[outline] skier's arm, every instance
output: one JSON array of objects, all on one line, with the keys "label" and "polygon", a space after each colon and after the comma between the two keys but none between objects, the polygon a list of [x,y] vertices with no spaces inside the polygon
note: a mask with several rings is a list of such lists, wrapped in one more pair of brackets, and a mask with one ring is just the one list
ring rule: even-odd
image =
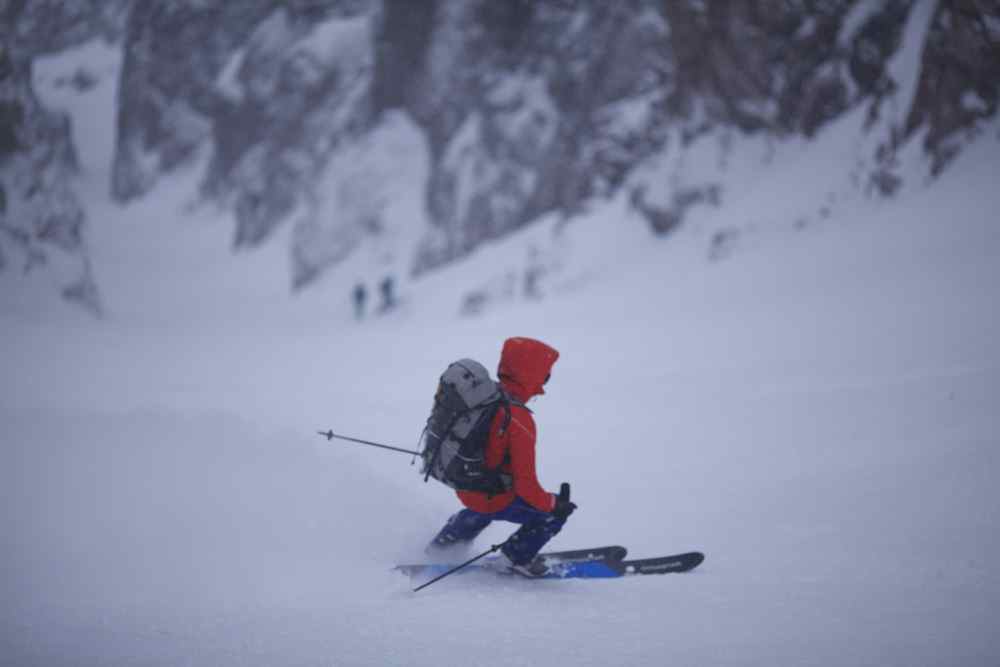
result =
[{"label": "skier's arm", "polygon": [[533,419],[527,411],[516,410],[512,417],[510,428],[510,459],[515,494],[540,511],[551,512],[555,503],[555,496],[542,488],[537,479],[535,464],[535,427]]}]

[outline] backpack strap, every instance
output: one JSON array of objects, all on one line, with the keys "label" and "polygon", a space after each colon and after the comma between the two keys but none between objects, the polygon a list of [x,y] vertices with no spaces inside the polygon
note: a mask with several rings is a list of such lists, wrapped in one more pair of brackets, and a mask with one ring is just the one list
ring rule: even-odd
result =
[{"label": "backpack strap", "polygon": [[499,388],[500,394],[501,409],[505,412],[503,420],[499,433],[500,435],[504,435],[509,427],[512,420],[512,413],[511,406],[517,406],[523,408],[530,413],[532,411],[524,403],[514,398],[507,392],[503,388]]},{"label": "backpack strap", "polygon": [[[500,387],[498,387],[500,392],[499,409],[504,410],[504,415],[498,435],[502,436],[505,435],[512,421],[512,406],[516,406],[521,407],[531,412],[529,408],[522,402],[514,398],[508,393]],[[503,475],[499,470],[504,464],[510,464],[510,452],[506,450],[500,466],[489,471],[495,479],[496,490],[486,493],[490,499],[495,495],[508,491],[509,487],[502,479]]]}]

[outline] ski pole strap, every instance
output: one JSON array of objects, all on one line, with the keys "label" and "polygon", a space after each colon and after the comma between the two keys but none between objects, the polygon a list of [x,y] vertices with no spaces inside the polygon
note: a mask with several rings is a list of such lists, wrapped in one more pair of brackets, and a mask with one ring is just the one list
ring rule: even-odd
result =
[{"label": "ski pole strap", "polygon": [[455,567],[427,582],[412,590],[415,593],[448,576],[456,572],[498,550],[502,548],[506,543],[506,541],[498,545],[494,545],[488,550]]}]

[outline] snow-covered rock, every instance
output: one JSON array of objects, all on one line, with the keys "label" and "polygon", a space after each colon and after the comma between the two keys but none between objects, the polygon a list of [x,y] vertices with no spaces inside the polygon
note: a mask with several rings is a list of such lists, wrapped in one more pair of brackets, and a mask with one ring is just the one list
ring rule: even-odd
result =
[{"label": "snow-covered rock", "polygon": [[[39,52],[27,46],[43,33],[49,52],[97,35],[123,35],[111,192],[120,203],[146,196],[171,173],[209,156],[200,184],[202,194],[234,215],[233,248],[254,248],[273,241],[280,226],[292,226],[291,283],[302,289],[347,260],[363,239],[384,242],[388,226],[378,222],[332,233],[329,220],[318,222],[301,212],[337,208],[344,188],[329,188],[330,170],[343,168],[363,149],[369,174],[383,173],[383,184],[356,177],[354,187],[410,193],[410,174],[370,165],[396,159],[377,139],[385,112],[404,112],[426,139],[412,143],[422,166],[424,212],[394,251],[400,272],[413,276],[451,262],[552,212],[572,220],[591,199],[615,197],[622,190],[655,233],[671,233],[700,207],[713,206],[733,195],[727,169],[689,174],[686,165],[699,159],[706,139],[724,144],[720,158],[740,142],[779,144],[814,138],[833,123],[860,110],[868,116],[854,139],[854,161],[844,172],[858,192],[889,197],[908,180],[933,181],[996,113],[1000,73],[996,20],[987,1],[956,5],[933,0],[833,1],[809,8],[790,3],[705,3],[701,1],[585,3],[472,0],[252,0],[236,3],[183,0],[152,0],[138,3],[73,3],[73,8],[52,13],[49,3],[29,3],[14,16],[14,35],[3,52],[23,69]],[[65,167],[49,180],[53,200],[66,200],[73,176]],[[13,172],[23,156],[0,167],[6,192]],[[11,241],[0,240],[0,252],[10,266]],[[650,165],[672,163],[666,172]]]}]

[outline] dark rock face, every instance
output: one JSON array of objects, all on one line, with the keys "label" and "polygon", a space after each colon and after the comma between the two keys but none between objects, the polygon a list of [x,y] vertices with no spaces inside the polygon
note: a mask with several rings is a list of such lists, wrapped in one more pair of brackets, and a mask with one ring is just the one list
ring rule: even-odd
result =
[{"label": "dark rock face", "polygon": [[29,58],[39,55],[55,53],[97,37],[113,42],[121,37],[130,0],[76,0],[69,2],[62,0],[3,0],[0,4],[0,20],[5,28],[4,38],[10,51]]},{"label": "dark rock face", "polygon": [[[553,209],[570,215],[588,197],[613,193],[635,162],[661,149],[664,135],[655,113],[663,101],[665,77],[670,69],[669,55],[663,48],[669,31],[663,16],[648,2],[587,3],[477,2],[438,2],[427,16],[418,18],[413,33],[422,37],[381,50],[374,88],[380,91],[400,90],[398,96],[382,95],[379,101],[401,105],[425,128],[431,141],[433,165],[427,194],[431,217],[444,233],[423,248],[415,263],[418,272],[464,254],[485,240],[500,236]],[[406,2],[385,4],[381,42],[391,45],[401,26],[413,21],[414,9]],[[396,70],[398,62],[409,63],[410,69]],[[472,183],[469,174],[482,175]]]},{"label": "dark rock face", "polygon": [[44,262],[43,245],[51,244],[69,253],[80,248],[83,214],[68,183],[76,169],[77,162],[70,139],[69,122],[66,115],[45,111],[29,86],[30,62],[8,59],[0,64],[0,122],[0,158],[3,162],[3,216],[0,228],[7,236],[7,241],[19,245],[33,261]]},{"label": "dark rock face", "polygon": [[[272,2],[202,3],[173,0],[137,3],[130,14],[127,26],[121,82],[116,153],[111,193],[120,200],[126,201],[144,194],[152,187],[160,174],[172,170],[192,157],[198,147],[212,140],[214,119],[226,119],[225,100],[215,87],[214,81],[230,56],[248,37],[253,28],[271,8]],[[240,127],[238,119],[226,128]],[[228,134],[220,131],[223,142]]]},{"label": "dark rock face", "polygon": [[63,296],[99,315],[101,307],[98,291],[93,282],[84,247],[84,214],[72,186],[77,164],[68,116],[43,108],[31,86],[31,64],[34,57],[60,51],[96,37],[113,38],[121,33],[126,6],[124,2],[95,0],[70,3],[43,0],[0,2],[0,19],[5,27],[0,36],[0,271],[8,269],[27,273],[48,263],[55,248],[79,264],[79,278],[64,288]]},{"label": "dark rock face", "polygon": [[238,220],[234,246],[252,246],[264,242],[303,196],[332,149],[343,136],[361,130],[369,115],[367,107],[367,75],[360,96],[357,90],[366,65],[338,60],[335,52],[327,62],[303,44],[320,23],[362,15],[370,3],[348,2],[282,2],[278,0],[254,0],[236,3],[205,3],[185,1],[139,3],[132,12],[128,26],[118,123],[118,142],[112,191],[123,202],[148,192],[161,174],[187,162],[201,146],[212,146],[212,158],[203,187],[205,194],[232,205]]},{"label": "dark rock face", "polygon": [[[629,200],[658,234],[675,230],[691,207],[718,204],[726,194],[716,183],[688,184],[656,204],[642,186],[627,184],[633,168],[654,154],[680,150],[709,131],[811,137],[851,110],[866,112],[872,147],[860,188],[890,196],[900,185],[895,156],[901,146],[919,135],[933,174],[938,174],[996,111],[1000,81],[1000,21],[993,0],[856,2],[851,0],[750,0],[730,3],[687,0],[350,0],[148,0],[134,4],[125,22],[124,3],[36,1],[0,3],[0,11],[16,29],[6,60],[0,111],[0,155],[21,154],[28,125],[45,136],[49,154],[71,154],[56,118],[38,109],[24,85],[23,69],[34,53],[25,45],[39,38],[54,50],[100,34],[125,34],[112,193],[123,202],[152,190],[160,176],[210,150],[202,193],[235,211],[237,248],[265,243],[292,214],[322,198],[320,176],[336,156],[358,146],[388,110],[404,111],[426,135],[431,162],[424,200],[435,232],[420,245],[410,266],[416,272],[432,269],[552,212],[571,217],[589,198],[609,196],[630,186]],[[349,255],[359,235],[383,228],[375,212],[338,237],[296,227],[299,243],[335,243],[325,252],[293,248],[295,286],[303,286]],[[911,89],[895,63],[902,53],[917,53],[917,79]],[[16,198],[4,180],[6,206]],[[70,243],[75,233],[63,231],[60,243]],[[68,180],[63,172],[47,182]]]},{"label": "dark rock face", "polygon": [[943,2],[929,30],[922,62],[923,74],[905,127],[903,139],[911,137],[921,128],[927,128],[924,146],[932,161],[932,171],[936,176],[960,150],[964,139],[974,137],[980,122],[996,115],[1000,93],[1000,8],[989,0],[974,0],[966,2]]}]

